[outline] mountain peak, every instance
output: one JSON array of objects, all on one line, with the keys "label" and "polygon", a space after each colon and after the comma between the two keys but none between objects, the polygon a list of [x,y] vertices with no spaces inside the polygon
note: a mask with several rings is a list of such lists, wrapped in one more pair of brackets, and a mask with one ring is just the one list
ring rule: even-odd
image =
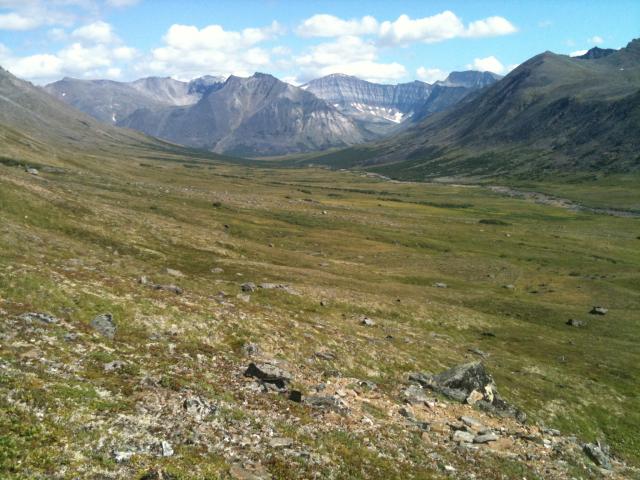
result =
[{"label": "mountain peak", "polygon": [[617,51],[614,49],[604,49],[597,47],[590,48],[585,54],[575,57],[581,59],[595,59],[605,57],[612,54]]}]

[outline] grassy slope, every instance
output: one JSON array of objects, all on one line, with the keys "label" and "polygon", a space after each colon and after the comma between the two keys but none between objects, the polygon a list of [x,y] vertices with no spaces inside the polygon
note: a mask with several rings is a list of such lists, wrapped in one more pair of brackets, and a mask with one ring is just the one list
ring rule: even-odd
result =
[{"label": "grassy slope", "polygon": [[[466,349],[476,346],[492,354],[486,361],[504,395],[537,419],[589,440],[604,437],[616,455],[640,466],[638,377],[640,373],[640,221],[578,213],[497,196],[479,188],[382,182],[353,174],[313,170],[254,169],[229,165],[197,165],[197,159],[174,158],[188,164],[163,161],[122,151],[119,155],[58,159],[67,172],[32,177],[15,166],[0,164],[0,308],[10,315],[32,310],[54,312],[84,336],[89,351],[78,364],[80,381],[70,382],[31,362],[29,342],[11,345],[12,331],[3,331],[2,360],[13,367],[0,384],[3,393],[19,397],[20,403],[49,413],[44,422],[14,404],[1,413],[0,468],[47,475],[65,465],[69,472],[85,472],[88,467],[114,468],[111,460],[95,449],[95,430],[74,430],[79,415],[133,412],[143,374],[158,375],[167,388],[185,387],[230,401],[218,367],[204,371],[191,361],[198,353],[242,362],[238,349],[245,341],[255,341],[272,354],[300,365],[322,348],[335,352],[339,360],[331,365],[348,376],[371,379],[390,391],[412,371],[436,371],[471,358]],[[400,478],[404,464],[372,457],[349,438],[334,433],[312,448],[342,459],[342,476]],[[235,294],[241,281],[287,282],[305,294],[299,297],[268,291],[257,293],[232,316],[210,299],[220,289]],[[180,456],[158,461],[184,471],[214,474],[226,468],[222,459],[183,448]],[[113,311],[121,327],[115,342],[104,348],[88,335],[87,321],[100,312]],[[49,340],[36,346],[54,361],[76,358],[73,344],[65,344],[60,328],[44,329]],[[181,298],[137,286],[135,279],[144,273],[159,282],[179,282],[188,294]],[[128,358],[133,366],[121,375],[105,375],[100,362]],[[363,334],[355,319],[362,313],[375,317],[384,328]],[[285,466],[270,464],[275,475],[305,475],[303,465]],[[611,309],[607,317],[592,317],[586,313],[596,303]],[[590,321],[583,330],[564,325],[569,317]],[[166,267],[182,270],[187,278],[175,280],[163,273]],[[509,226],[481,225],[479,219],[503,219]],[[436,290],[431,284],[444,280],[450,287]],[[232,409],[226,413],[235,418],[248,413]],[[330,300],[328,308],[317,306],[322,298]],[[224,268],[224,274],[212,274],[215,265]],[[159,334],[161,339],[149,344],[150,334]],[[177,354],[166,354],[170,343]],[[501,286],[514,283],[514,292]],[[428,475],[418,468],[414,476]],[[104,398],[95,392],[112,392]]]}]

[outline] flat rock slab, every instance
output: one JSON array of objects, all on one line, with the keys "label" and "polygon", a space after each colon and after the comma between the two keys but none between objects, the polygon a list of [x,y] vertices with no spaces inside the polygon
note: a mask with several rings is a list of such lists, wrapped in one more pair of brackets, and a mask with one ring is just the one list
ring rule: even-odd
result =
[{"label": "flat rock slab", "polygon": [[485,443],[497,441],[499,437],[493,433],[487,433],[480,435],[476,436],[473,440],[474,443],[483,444]]},{"label": "flat rock slab", "polygon": [[58,322],[58,319],[52,315],[44,313],[32,312],[28,312],[20,315],[20,319],[30,323],[36,321],[47,324],[53,324]]}]

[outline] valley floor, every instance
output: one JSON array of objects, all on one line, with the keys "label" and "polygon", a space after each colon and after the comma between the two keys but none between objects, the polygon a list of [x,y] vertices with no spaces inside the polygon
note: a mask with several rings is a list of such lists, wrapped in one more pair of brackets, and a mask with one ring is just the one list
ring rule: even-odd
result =
[{"label": "valley floor", "polygon": [[[637,478],[640,472],[640,396],[640,219],[610,216],[534,203],[479,187],[396,183],[352,173],[312,169],[273,169],[192,162],[167,155],[162,158],[94,159],[56,164],[59,169],[30,174],[10,163],[0,164],[0,478],[530,478],[598,478],[604,473],[582,452],[582,443],[600,441],[609,446],[614,469],[608,478]],[[406,402],[411,372],[435,373],[479,359],[494,377],[502,397],[528,414],[525,426],[510,418],[499,418],[425,390],[426,400]],[[275,362],[292,376],[288,387],[319,403],[291,401],[287,394],[243,375],[250,362]],[[458,444],[452,439],[464,416],[472,416],[499,436],[496,442]],[[107,320],[96,326],[96,315],[112,314],[116,333],[111,339]],[[47,313],[56,318],[50,323],[24,313]],[[605,316],[589,314],[595,305],[609,309]]]}]

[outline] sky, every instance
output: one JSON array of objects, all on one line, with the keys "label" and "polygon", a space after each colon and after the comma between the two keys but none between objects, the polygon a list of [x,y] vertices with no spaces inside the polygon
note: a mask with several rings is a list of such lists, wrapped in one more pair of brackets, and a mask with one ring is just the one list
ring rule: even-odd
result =
[{"label": "sky", "polygon": [[251,76],[255,71],[269,73],[296,85],[332,73],[350,74],[373,82],[394,83],[422,80],[430,83],[444,79],[449,72],[470,69],[504,74],[538,53],[548,50],[562,54],[577,55],[593,47],[620,48],[640,35],[640,0],[594,1],[551,0],[521,1],[342,0],[338,1],[300,0],[0,0],[0,65],[20,77],[38,84],[45,84],[66,77],[128,81],[147,76],[158,76],[189,80],[203,75],[226,76]]}]

